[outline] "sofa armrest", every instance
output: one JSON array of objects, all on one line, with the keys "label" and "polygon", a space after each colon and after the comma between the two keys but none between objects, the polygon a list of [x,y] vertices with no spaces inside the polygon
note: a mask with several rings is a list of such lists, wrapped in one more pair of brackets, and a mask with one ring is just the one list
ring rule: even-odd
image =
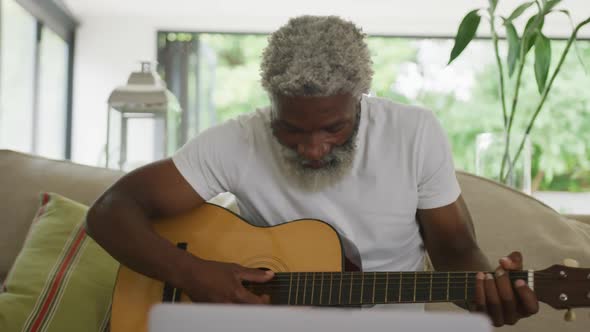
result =
[{"label": "sofa armrest", "polygon": [[581,215],[567,214],[563,216],[569,219],[573,219],[578,221],[583,222],[587,224],[590,224],[590,215]]}]

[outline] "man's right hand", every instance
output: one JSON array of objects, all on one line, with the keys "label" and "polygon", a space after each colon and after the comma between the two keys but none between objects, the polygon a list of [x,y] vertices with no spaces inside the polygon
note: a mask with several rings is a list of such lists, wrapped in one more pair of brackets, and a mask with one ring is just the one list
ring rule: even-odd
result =
[{"label": "man's right hand", "polygon": [[260,304],[270,304],[270,299],[269,295],[257,295],[246,289],[242,283],[244,281],[256,283],[263,283],[271,280],[274,276],[274,272],[257,269],[248,268],[235,264],[204,260],[197,258],[197,263],[190,268],[189,278],[182,287],[183,291],[195,302],[237,303]]}]

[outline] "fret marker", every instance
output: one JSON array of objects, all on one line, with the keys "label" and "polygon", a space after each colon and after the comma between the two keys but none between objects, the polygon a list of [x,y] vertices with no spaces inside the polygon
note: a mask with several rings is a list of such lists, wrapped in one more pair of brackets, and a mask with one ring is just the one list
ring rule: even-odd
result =
[{"label": "fret marker", "polygon": [[447,285],[446,300],[449,301],[449,290],[450,276],[450,272],[447,272]]},{"label": "fret marker", "polygon": [[331,305],[332,303],[332,296],[333,280],[333,272],[330,272],[330,282],[329,297],[328,304]]},{"label": "fret marker", "polygon": [[467,284],[468,278],[468,274],[466,271],[465,276],[465,281],[464,300],[467,300]]},{"label": "fret marker", "polygon": [[353,281],[354,273],[352,272],[351,271],[350,276],[351,276],[350,281],[349,299],[349,304],[352,304],[352,291]]},{"label": "fret marker", "polygon": [[306,291],[307,287],[307,272],[304,272],[304,284],[303,289],[304,287],[303,296],[302,304],[305,304]]},{"label": "fret marker", "polygon": [[310,304],[313,304],[313,300],[315,281],[315,272],[312,272],[312,288],[311,293]]},{"label": "fret marker", "polygon": [[290,273],[290,279],[289,288],[288,299],[287,304],[291,304],[291,299],[292,285],[292,281],[293,275],[294,274]]},{"label": "fret marker", "polygon": [[413,298],[413,302],[416,302],[416,294],[417,278],[417,272],[414,272],[414,281]]},{"label": "fret marker", "polygon": [[399,287],[398,298],[398,302],[401,303],[401,297],[402,285],[403,279],[403,275],[400,271],[399,275],[400,273]]},{"label": "fret marker", "polygon": [[341,298],[342,296],[342,283],[344,274],[341,271],[340,275],[340,279],[339,294],[339,299],[338,303],[341,304],[342,304]]},{"label": "fret marker", "polygon": [[324,273],[322,271],[321,276],[320,293],[320,297],[319,302],[320,306],[322,303],[323,287],[324,278],[322,277],[324,277]]},{"label": "fret marker", "polygon": [[360,289],[361,287],[360,296],[360,304],[363,304],[363,298],[364,282],[364,273],[361,273],[361,285]]},{"label": "fret marker", "polygon": [[375,293],[376,277],[376,272],[374,272],[373,287],[372,302],[374,305],[375,301]]},{"label": "fret marker", "polygon": [[386,272],[386,279],[385,294],[384,303],[388,303],[388,287],[389,279],[388,272]]},{"label": "fret marker", "polygon": [[432,301],[432,294],[433,278],[433,272],[430,272],[430,280],[429,297],[429,301]]},{"label": "fret marker", "polygon": [[297,276],[297,282],[296,289],[295,304],[296,306],[298,299],[299,284],[300,278],[300,274],[298,271]]}]

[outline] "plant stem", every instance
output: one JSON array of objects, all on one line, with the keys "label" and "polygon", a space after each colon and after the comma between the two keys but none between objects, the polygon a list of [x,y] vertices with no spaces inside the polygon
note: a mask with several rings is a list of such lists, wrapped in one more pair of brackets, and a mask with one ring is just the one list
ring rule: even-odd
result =
[{"label": "plant stem", "polygon": [[[503,115],[503,126],[505,132],[508,124],[507,121],[508,121],[505,96],[505,82],[503,66],[499,54],[498,37],[495,25],[495,20],[494,11],[490,10],[490,26],[492,34],[492,38],[494,49],[495,57],[499,72],[499,81],[500,85],[499,90],[502,109]],[[506,152],[503,157],[502,163],[502,167],[498,178],[502,178],[503,172],[503,167],[507,160],[508,156]]]},{"label": "plant stem", "polygon": [[[492,17],[491,21],[492,38],[494,47],[494,51],[499,73],[500,92],[500,96],[503,115],[503,128],[505,132],[508,125],[508,121],[505,96],[505,91],[504,72],[501,60],[499,55],[498,38],[497,33],[495,29],[494,18]],[[502,166],[500,171],[499,178],[503,177],[502,176],[504,166],[508,159],[507,151],[505,151],[502,160]]]},{"label": "plant stem", "polygon": [[[510,114],[508,121],[507,128],[505,126],[505,150],[503,160],[501,166],[500,179],[503,183],[504,179],[504,171],[506,163],[510,164],[512,163],[509,157],[509,150],[511,134],[511,130],[518,100],[518,97],[521,84],[521,80],[526,58],[524,57],[524,53],[521,47],[521,52],[519,64],[515,86],[515,92],[513,98]],[[523,38],[524,41],[524,35]]]},{"label": "plant stem", "polygon": [[572,44],[575,40],[578,32],[582,27],[590,22],[590,17],[579,24],[575,29],[570,37],[562,54],[559,62],[552,75],[550,80],[543,93],[543,94],[527,127],[525,133],[517,151],[514,160],[516,161],[520,155],[524,146],[526,137],[530,132],[539,113],[542,108],[551,89],[553,83],[567,55]]},{"label": "plant stem", "polygon": [[[524,30],[522,39],[519,58],[519,64],[516,83],[515,84],[515,90],[512,103],[510,115],[508,122],[508,127],[505,134],[506,134],[505,151],[503,160],[501,167],[500,178],[501,182],[505,182],[506,176],[504,174],[504,169],[506,162],[503,162],[507,159],[509,166],[508,174],[512,171],[512,165],[516,162],[517,158],[516,156],[512,161],[508,156],[511,138],[511,131],[514,120],[521,85],[521,81],[526,59],[525,57],[527,40],[530,38],[532,29]],[[535,27],[539,25],[543,17],[543,11],[539,3],[536,1],[539,10],[534,22],[531,26]]]},{"label": "plant stem", "polygon": [[492,39],[494,47],[495,56],[497,64],[499,71],[500,95],[503,114],[503,118],[504,128],[506,128],[507,124],[507,114],[505,98],[505,83],[503,67],[500,57],[499,53],[498,38],[497,32],[495,26],[495,18],[492,13],[492,15],[490,19],[490,23],[492,35]]}]

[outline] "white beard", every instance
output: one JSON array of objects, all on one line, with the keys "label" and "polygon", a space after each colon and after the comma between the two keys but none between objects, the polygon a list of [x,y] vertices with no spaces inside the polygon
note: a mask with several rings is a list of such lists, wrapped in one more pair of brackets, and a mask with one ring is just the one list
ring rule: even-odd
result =
[{"label": "white beard", "polygon": [[292,183],[309,192],[318,192],[337,183],[351,171],[356,149],[354,147],[349,150],[342,147],[334,147],[329,155],[323,158],[324,166],[317,168],[306,167],[303,159],[293,150],[281,145],[281,163],[286,174]]},{"label": "white beard", "polygon": [[306,191],[313,192],[318,192],[339,182],[344,177],[350,173],[357,150],[357,145],[358,121],[356,127],[351,136],[343,145],[333,147],[330,153],[320,160],[325,164],[319,168],[306,167],[308,161],[302,157],[294,150],[281,144],[275,137],[274,141],[278,145],[279,151],[278,160],[282,169],[291,183]]}]

